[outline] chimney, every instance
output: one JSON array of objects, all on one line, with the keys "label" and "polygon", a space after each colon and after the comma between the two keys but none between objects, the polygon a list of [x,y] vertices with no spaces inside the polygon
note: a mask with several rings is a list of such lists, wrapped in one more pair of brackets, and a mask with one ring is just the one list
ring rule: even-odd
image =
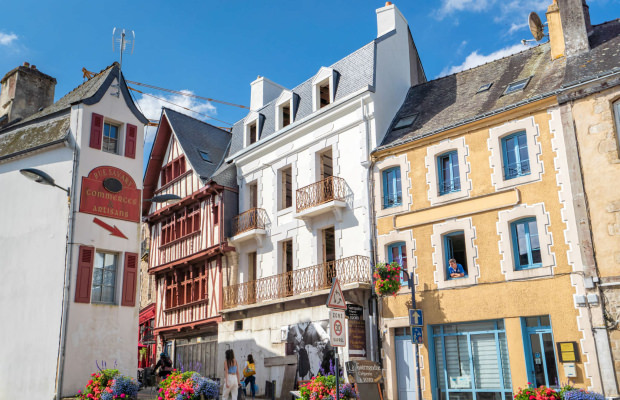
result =
[{"label": "chimney", "polygon": [[551,47],[552,58],[557,58],[563,55],[568,56],[577,55],[590,50],[588,35],[592,30],[589,13],[589,8],[585,0],[554,0],[547,12],[547,17]]},{"label": "chimney", "polygon": [[383,7],[376,10],[377,18],[377,38],[396,29],[397,31],[401,29],[408,29],[408,23],[397,7],[388,0]]},{"label": "chimney", "polygon": [[250,109],[255,110],[259,109],[272,100],[278,97],[285,88],[264,77],[258,76],[256,80],[251,83],[251,94]]},{"label": "chimney", "polygon": [[10,123],[19,119],[23,119],[52,104],[54,100],[54,95],[56,79],[37,70],[35,66],[25,62],[23,66],[20,66],[8,72],[0,81],[0,125]]}]

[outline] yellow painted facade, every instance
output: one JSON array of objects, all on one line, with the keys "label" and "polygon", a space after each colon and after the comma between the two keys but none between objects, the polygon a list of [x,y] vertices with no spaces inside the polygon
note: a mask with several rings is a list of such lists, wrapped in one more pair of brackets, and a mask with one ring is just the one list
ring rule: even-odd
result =
[{"label": "yellow painted facade", "polygon": [[[583,332],[584,321],[574,303],[575,285],[582,264],[570,258],[571,236],[566,219],[572,217],[567,207],[565,179],[567,160],[562,158],[561,126],[558,105],[545,101],[537,104],[537,108],[524,107],[466,126],[376,153],[374,175],[376,186],[387,161],[401,157],[409,166],[408,170],[401,168],[403,200],[410,199],[407,211],[391,214],[381,209],[381,200],[375,197],[376,211],[380,216],[377,220],[377,254],[380,261],[387,261],[387,245],[405,240],[408,270],[415,275],[416,304],[424,313],[424,344],[420,346],[420,362],[423,399],[439,399],[433,383],[433,363],[429,340],[429,326],[472,321],[503,320],[505,329],[513,394],[528,383],[528,377],[522,330],[523,317],[550,316],[554,344],[565,341],[578,342],[581,361],[576,363],[577,377],[568,378],[558,358],[556,363],[560,383],[572,382],[577,387],[599,389],[599,380],[595,371],[596,357],[593,351],[588,351],[588,334]],[[550,264],[546,273],[535,276],[514,276],[506,272],[507,257],[513,257],[511,252],[502,252],[502,242],[509,239],[500,235],[501,226],[509,226],[511,210],[537,208],[544,211],[545,221],[537,221],[551,241],[546,251]],[[534,136],[528,136],[528,146],[532,146],[540,171],[537,177],[533,170],[531,181],[504,188],[493,179],[494,169],[501,168],[501,153],[492,150],[492,141],[510,134],[513,123],[515,133],[524,122],[534,126]],[[442,282],[443,265],[439,265],[437,256],[441,252],[440,227],[465,221],[471,226],[474,265],[468,265],[470,279],[467,284],[446,287]],[[431,149],[451,141],[455,143],[464,139],[465,164],[461,164],[461,190],[470,187],[467,197],[433,206],[430,179],[439,179],[429,173],[429,165],[437,161]],[[396,297],[383,297],[380,303],[380,330],[382,334],[384,366],[386,370],[386,396],[390,399],[398,399],[396,371],[395,329],[409,326],[408,311],[411,306],[410,291],[404,286]],[[494,129],[504,132],[493,138]]]}]

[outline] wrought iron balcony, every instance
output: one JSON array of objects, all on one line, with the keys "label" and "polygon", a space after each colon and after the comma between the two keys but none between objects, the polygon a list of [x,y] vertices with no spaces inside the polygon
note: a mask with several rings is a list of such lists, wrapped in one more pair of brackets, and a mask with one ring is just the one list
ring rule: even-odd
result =
[{"label": "wrought iron balcony", "polygon": [[253,208],[241,214],[240,214],[233,218],[233,236],[230,240],[233,242],[240,242],[247,239],[254,238],[260,241],[266,233],[266,228],[268,221],[267,212],[261,208]]},{"label": "wrought iron balcony", "polygon": [[259,279],[223,288],[223,308],[228,309],[243,305],[255,304],[271,300],[280,299],[306,293],[310,295],[317,290],[330,289],[333,277],[337,277],[342,285],[353,283],[371,283],[370,257],[360,256],[353,256],[317,265]]},{"label": "wrought iron balcony", "polygon": [[339,177],[331,176],[310,185],[301,188],[296,191],[296,213],[298,218],[303,218],[322,213],[326,211],[337,210],[346,207],[347,186],[345,180]]}]

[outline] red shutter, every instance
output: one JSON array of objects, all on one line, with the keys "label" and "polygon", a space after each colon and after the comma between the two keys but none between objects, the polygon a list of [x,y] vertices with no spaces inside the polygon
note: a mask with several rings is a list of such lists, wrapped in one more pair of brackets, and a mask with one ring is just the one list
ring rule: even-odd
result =
[{"label": "red shutter", "polygon": [[103,116],[95,113],[93,113],[92,116],[91,124],[90,147],[101,150],[103,130]]},{"label": "red shutter", "polygon": [[131,158],[135,158],[136,147],[137,135],[137,127],[131,124],[127,124],[126,135],[125,152],[125,156]]},{"label": "red shutter", "polygon": [[125,257],[123,279],[123,289],[121,305],[124,306],[135,306],[136,295],[137,279],[138,255],[134,253],[125,253]]},{"label": "red shutter", "polygon": [[92,275],[95,249],[94,247],[84,246],[80,246],[79,250],[77,276],[76,283],[75,302],[80,303],[90,303],[92,279]]}]

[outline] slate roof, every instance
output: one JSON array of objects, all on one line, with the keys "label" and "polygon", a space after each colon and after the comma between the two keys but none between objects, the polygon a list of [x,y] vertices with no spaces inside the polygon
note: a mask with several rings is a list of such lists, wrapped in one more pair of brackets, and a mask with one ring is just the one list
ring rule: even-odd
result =
[{"label": "slate roof", "polygon": [[[371,42],[332,65],[330,67],[339,73],[339,78],[334,98],[335,102],[361,89],[375,84],[375,61],[376,43],[380,38]],[[295,94],[299,96],[299,105],[293,121],[298,121],[313,113],[312,108],[312,77],[291,90]],[[265,117],[264,125],[259,140],[275,133],[275,103],[275,99],[256,111]],[[232,132],[231,156],[243,149],[244,118],[233,125]]]},{"label": "slate roof", "polygon": [[[119,64],[115,62],[73,90],[51,105],[32,115],[9,125],[0,130],[0,160],[6,158],[53,144],[59,140],[66,140],[69,130],[70,109],[72,105],[81,102],[89,105],[97,103],[106,92],[119,71]],[[127,89],[121,73],[122,84],[121,89],[125,102],[142,123],[149,122],[137,109]]]},{"label": "slate roof", "polygon": [[[221,168],[228,153],[231,140],[231,133],[189,116],[164,107],[164,113],[171,126],[186,157],[194,170],[200,177],[204,181],[213,180],[222,185],[229,187],[236,187],[236,169],[231,181],[230,172],[227,168]],[[207,153],[211,162],[205,161],[199,152],[202,151]],[[222,182],[218,181],[219,178]]]},{"label": "slate roof", "polygon": [[[594,32],[590,37],[591,51],[578,56],[551,60],[549,42],[545,43],[495,61],[411,87],[400,109],[397,113],[380,147],[375,151],[399,145],[486,117],[502,111],[528,102],[558,94],[561,89],[577,81],[584,81],[620,68],[620,19],[599,25],[593,26]],[[504,91],[510,83],[532,76],[525,89],[504,96]],[[395,129],[394,127],[401,118],[417,113],[417,117],[412,126]],[[476,93],[481,86],[492,82],[491,88],[487,91]]]}]

